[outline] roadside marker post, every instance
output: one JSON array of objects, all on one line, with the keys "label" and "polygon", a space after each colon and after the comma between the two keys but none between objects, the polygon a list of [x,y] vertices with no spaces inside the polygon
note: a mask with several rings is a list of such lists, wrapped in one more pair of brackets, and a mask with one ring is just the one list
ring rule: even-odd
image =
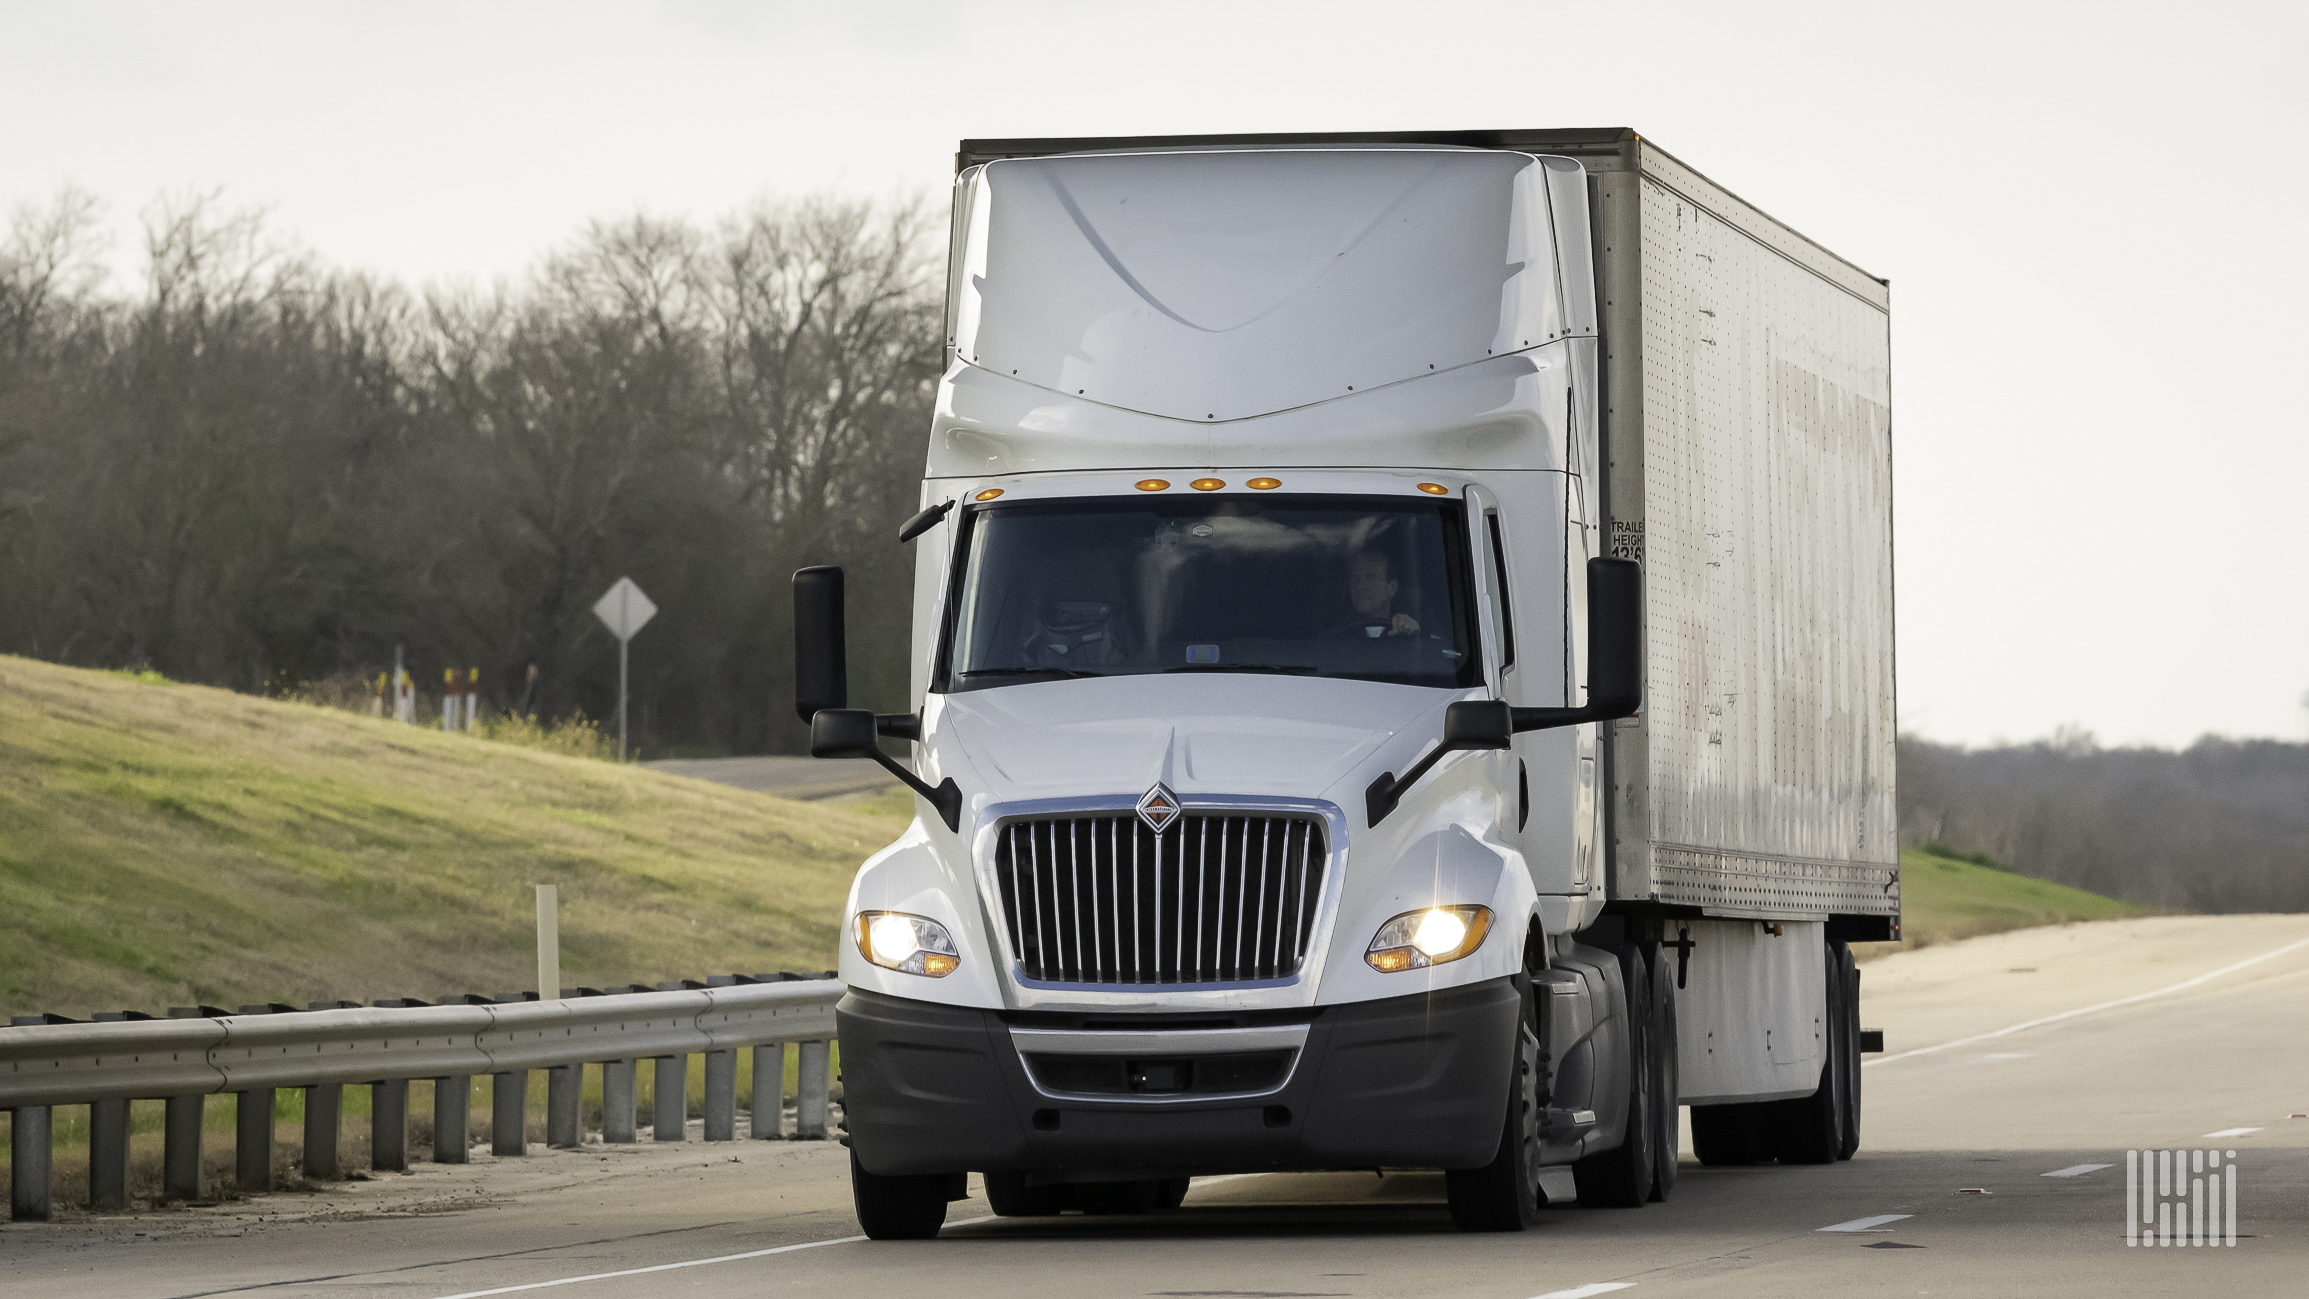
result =
[{"label": "roadside marker post", "polygon": [[475,666],[468,669],[465,682],[466,688],[463,716],[463,728],[467,734],[477,734],[478,705],[478,686],[479,668]]},{"label": "roadside marker post", "polygon": [[627,752],[628,652],[630,639],[655,616],[658,608],[629,577],[621,577],[593,606],[594,613],[619,640],[618,761],[624,763]]}]

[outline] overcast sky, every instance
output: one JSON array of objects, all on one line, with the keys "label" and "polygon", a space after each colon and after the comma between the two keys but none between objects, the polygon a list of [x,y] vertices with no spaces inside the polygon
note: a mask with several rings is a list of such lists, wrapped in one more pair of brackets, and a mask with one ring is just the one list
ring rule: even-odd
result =
[{"label": "overcast sky", "polygon": [[1900,704],[1905,729],[1976,744],[2082,724],[2108,743],[2184,744],[2201,734],[2309,735],[2309,426],[2302,414],[2308,327],[2309,4],[1608,3],[866,3],[0,3],[0,205],[11,207],[76,184],[107,203],[123,265],[133,265],[137,213],[160,194],[218,188],[329,260],[422,282],[516,276],[588,219],[635,211],[713,216],[767,194],[943,192],[956,139],[971,136],[1625,125],[1893,284]]}]

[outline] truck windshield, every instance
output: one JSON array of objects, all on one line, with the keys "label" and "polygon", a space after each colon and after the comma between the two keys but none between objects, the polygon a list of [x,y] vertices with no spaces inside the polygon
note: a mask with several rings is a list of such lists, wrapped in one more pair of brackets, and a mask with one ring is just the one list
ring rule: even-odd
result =
[{"label": "truck windshield", "polygon": [[1207,672],[1292,674],[1459,688],[1478,683],[1463,515],[1457,503],[1397,497],[1303,497],[1027,501],[975,509],[966,520],[960,592],[949,634],[942,688],[951,691],[1075,677]]}]

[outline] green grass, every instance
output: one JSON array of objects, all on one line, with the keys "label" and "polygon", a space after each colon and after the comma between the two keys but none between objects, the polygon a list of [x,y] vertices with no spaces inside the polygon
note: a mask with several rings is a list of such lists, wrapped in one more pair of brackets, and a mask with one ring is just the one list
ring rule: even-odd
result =
[{"label": "green grass", "polygon": [[242,1004],[520,991],[535,984],[534,883],[559,885],[562,983],[593,986],[833,965],[840,908],[858,863],[903,829],[906,804],[890,797],[811,805],[642,770],[281,701],[168,682],[153,673],[96,673],[0,655],[0,912],[9,918],[0,953],[0,1008],[15,1014]]},{"label": "green grass", "polygon": [[1867,956],[2035,926],[2156,914],[2153,909],[2020,874],[1999,864],[1984,864],[1984,853],[1963,858],[1915,849],[1903,849],[1900,855],[1903,919],[1902,942],[1855,945]]}]

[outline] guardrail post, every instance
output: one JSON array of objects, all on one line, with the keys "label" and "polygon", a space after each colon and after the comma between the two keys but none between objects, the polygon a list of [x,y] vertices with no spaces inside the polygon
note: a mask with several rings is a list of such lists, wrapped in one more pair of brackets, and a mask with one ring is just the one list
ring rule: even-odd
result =
[{"label": "guardrail post", "polygon": [[603,1143],[634,1143],[637,1139],[637,1062],[633,1059],[606,1061],[601,1065],[603,1105]]},{"label": "guardrail post", "polygon": [[434,1079],[434,1163],[463,1164],[469,1162],[469,1109],[471,1077],[459,1075]]},{"label": "guardrail post", "polygon": [[750,1115],[750,1138],[755,1139],[783,1139],[783,1080],[785,1045],[781,1043],[753,1046],[752,1105]]},{"label": "guardrail post", "polygon": [[735,1049],[710,1051],[705,1054],[703,1137],[708,1142],[735,1141],[736,1055]]},{"label": "guardrail post", "polygon": [[408,1166],[407,1125],[408,1079],[380,1080],[371,1084],[371,1169],[383,1171],[406,1171]]},{"label": "guardrail post", "polygon": [[829,1126],[830,1048],[828,1041],[801,1041],[798,1050],[797,1110],[797,1139],[826,1140]]},{"label": "guardrail post", "polygon": [[164,1126],[164,1198],[193,1200],[201,1197],[201,1174],[200,1161],[206,1094],[194,1093],[166,1098]]},{"label": "guardrail post", "polygon": [[525,1112],[528,1075],[525,1070],[492,1075],[492,1153],[498,1156],[513,1157],[526,1155]]},{"label": "guardrail post", "polygon": [[10,1219],[17,1221],[48,1221],[51,1216],[52,1155],[50,1106],[16,1108],[11,1115],[11,1174]]},{"label": "guardrail post", "polygon": [[237,1097],[235,1181],[238,1189],[245,1192],[273,1190],[273,1158],[276,1090],[271,1087],[240,1092]]},{"label": "guardrail post", "polygon": [[316,1180],[334,1180],[341,1176],[339,1161],[339,1135],[341,1122],[343,1083],[328,1083],[305,1087],[303,1169],[305,1177]]},{"label": "guardrail post", "polygon": [[686,1080],[687,1058],[685,1054],[656,1058],[653,1118],[653,1138],[661,1142],[678,1142],[686,1139]]},{"label": "guardrail post", "polygon": [[573,1149],[581,1145],[580,1103],[582,1091],[583,1065],[564,1065],[548,1069],[546,1143],[550,1148]]},{"label": "guardrail post", "polygon": [[93,1212],[120,1212],[127,1208],[127,1180],[130,1101],[125,1098],[94,1101],[91,1105],[89,1149],[89,1207]]}]

